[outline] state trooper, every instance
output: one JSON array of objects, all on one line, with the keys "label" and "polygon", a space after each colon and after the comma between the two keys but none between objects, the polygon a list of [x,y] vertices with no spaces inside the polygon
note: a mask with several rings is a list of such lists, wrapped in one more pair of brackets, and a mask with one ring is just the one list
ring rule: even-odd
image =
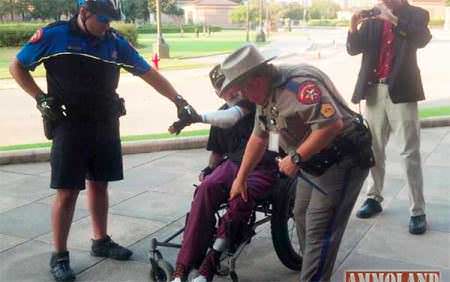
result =
[{"label": "state trooper", "polygon": [[294,213],[303,261],[300,281],[329,281],[340,243],[351,212],[369,169],[373,164],[370,132],[364,124],[360,116],[350,110],[327,75],[315,67],[304,64],[289,66],[284,65],[276,66],[268,63],[273,58],[264,58],[253,45],[246,45],[228,56],[221,65],[225,79],[219,95],[229,95],[227,91],[237,91],[244,97],[257,104],[257,110],[253,132],[247,144],[243,160],[230,192],[230,198],[246,197],[247,191],[246,180],[267,149],[277,151],[280,146],[288,155],[279,161],[279,170],[291,177],[300,176],[309,179],[309,183],[298,179]]},{"label": "state trooper", "polygon": [[[125,114],[124,102],[116,93],[121,67],[142,79],[163,95],[175,103],[180,118],[190,114],[193,109],[177,92],[167,80],[147,63],[126,39],[110,27],[110,21],[121,19],[120,11],[116,0],[79,0],[79,11],[70,21],[58,21],[38,30],[21,50],[11,64],[10,69],[12,75],[22,88],[35,99],[44,119],[44,127],[47,138],[53,139],[51,151],[51,188],[57,189],[52,209],[52,223],[54,251],[50,260],[51,273],[56,281],[71,281],[76,278],[70,266],[67,248],[67,240],[79,191],[84,189],[86,181],[88,205],[92,218],[93,236],[91,252],[92,256],[105,257],[120,260],[127,260],[133,254],[130,250],[115,243],[107,234],[108,194],[108,182],[123,179],[122,155],[119,128],[119,117]],[[36,84],[30,73],[42,62],[46,70],[47,82],[47,94]]]}]

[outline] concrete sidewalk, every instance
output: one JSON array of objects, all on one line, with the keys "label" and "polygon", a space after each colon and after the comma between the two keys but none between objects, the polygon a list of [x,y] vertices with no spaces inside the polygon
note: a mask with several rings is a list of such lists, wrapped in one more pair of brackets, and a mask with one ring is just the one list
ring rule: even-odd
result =
[{"label": "concrete sidewalk", "polygon": [[[145,154],[128,155],[124,157],[125,180],[111,184],[110,195],[111,208],[109,217],[110,227],[109,232],[114,240],[132,248],[135,254],[130,262],[119,262],[94,258],[89,255],[90,221],[84,202],[85,193],[81,194],[69,240],[73,267],[77,274],[77,281],[149,281],[147,255],[150,239],[156,237],[160,239],[184,224],[184,214],[188,211],[193,190],[192,184],[196,182],[198,171],[206,165],[208,154],[202,149],[181,151],[170,151]],[[333,281],[343,281],[343,270],[367,269],[380,270],[390,269],[441,270],[441,281],[450,281],[450,183],[448,176],[450,169],[450,127],[422,129],[422,152],[429,231],[423,236],[410,235],[407,228],[409,219],[407,191],[401,168],[401,160],[395,145],[388,146],[388,157],[384,212],[374,219],[362,220],[352,215],[337,260]],[[49,163],[44,163],[0,166],[0,281],[52,281],[48,268],[48,260],[51,249],[50,206],[55,191],[48,189],[49,175]],[[237,263],[240,281],[298,281],[299,275],[282,266],[273,250],[269,227],[267,223],[257,230],[257,235]],[[176,254],[174,249],[161,249],[165,258],[173,264]],[[358,208],[364,199],[363,192],[357,203]],[[229,281],[222,278],[214,281]]]}]

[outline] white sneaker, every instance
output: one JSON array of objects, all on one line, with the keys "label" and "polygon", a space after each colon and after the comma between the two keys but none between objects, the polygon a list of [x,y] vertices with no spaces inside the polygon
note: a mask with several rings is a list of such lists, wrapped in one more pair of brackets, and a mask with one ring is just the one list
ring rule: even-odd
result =
[{"label": "white sneaker", "polygon": [[205,277],[202,275],[199,276],[192,280],[192,282],[208,282],[206,278],[207,277]]},{"label": "white sneaker", "polygon": [[177,278],[174,279],[170,282],[182,282],[181,278],[177,277]]},{"label": "white sneaker", "polygon": [[186,281],[191,281],[191,282],[200,275],[198,271],[198,269],[192,269],[189,274],[188,276],[188,280]]}]

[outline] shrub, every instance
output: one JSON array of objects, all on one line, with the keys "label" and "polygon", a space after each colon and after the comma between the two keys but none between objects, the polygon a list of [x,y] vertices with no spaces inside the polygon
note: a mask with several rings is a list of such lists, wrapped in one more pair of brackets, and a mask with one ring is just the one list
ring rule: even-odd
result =
[{"label": "shrub", "polygon": [[0,25],[0,47],[9,47],[20,46],[27,42],[36,31],[39,28],[46,25],[46,23],[38,23],[36,24],[4,24]]},{"label": "shrub", "polygon": [[113,23],[113,28],[115,29],[127,39],[131,43],[135,46],[137,46],[137,41],[138,35],[136,27],[134,24],[130,24],[122,23],[116,22],[118,23]]},{"label": "shrub", "polygon": [[308,21],[308,26],[347,26],[349,25],[349,21],[347,20],[327,19],[313,19]]},{"label": "shrub", "polygon": [[[13,47],[20,46],[26,43],[36,31],[38,29],[48,24],[48,23],[10,23],[6,24],[0,24],[0,47]],[[125,37],[134,45],[138,44],[137,43],[137,36],[138,36],[135,25],[131,24],[118,23],[114,23],[113,26],[117,30]]]},{"label": "shrub", "polygon": [[430,19],[429,24],[429,26],[436,27],[443,27],[445,22],[445,19],[437,18],[433,18],[435,19]]}]

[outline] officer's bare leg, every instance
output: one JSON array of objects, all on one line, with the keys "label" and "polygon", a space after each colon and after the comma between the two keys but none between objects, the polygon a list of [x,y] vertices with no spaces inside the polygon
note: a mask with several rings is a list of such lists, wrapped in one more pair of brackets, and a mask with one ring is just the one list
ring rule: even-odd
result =
[{"label": "officer's bare leg", "polygon": [[58,189],[56,195],[52,208],[52,213],[51,217],[53,233],[53,240],[54,244],[55,252],[59,253],[67,250],[67,240],[68,236],[74,213],[76,201],[78,196],[79,190],[73,189]]},{"label": "officer's bare leg", "polygon": [[108,182],[92,181],[87,181],[87,203],[91,216],[92,220],[93,234],[93,238],[96,240],[105,238],[107,235],[107,223],[109,203],[108,194]]}]

